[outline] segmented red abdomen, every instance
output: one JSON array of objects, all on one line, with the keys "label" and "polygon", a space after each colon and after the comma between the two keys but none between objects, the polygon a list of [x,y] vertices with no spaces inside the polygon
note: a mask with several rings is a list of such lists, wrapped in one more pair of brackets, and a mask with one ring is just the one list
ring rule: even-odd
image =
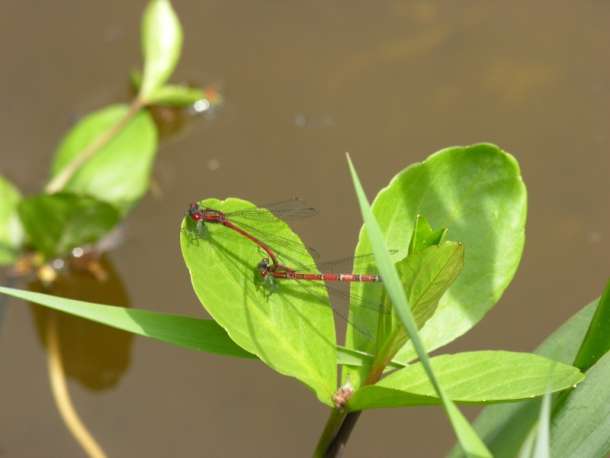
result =
[{"label": "segmented red abdomen", "polygon": [[305,273],[301,273],[290,271],[277,271],[272,273],[273,276],[277,278],[313,281],[330,281],[353,282],[377,282],[381,281],[380,276],[376,275],[350,274],[345,274],[325,273],[319,274]]},{"label": "segmented red abdomen", "polygon": [[323,274],[324,276],[331,275],[337,279],[328,279],[328,281],[356,282],[378,282],[382,280],[378,275],[358,274]]}]

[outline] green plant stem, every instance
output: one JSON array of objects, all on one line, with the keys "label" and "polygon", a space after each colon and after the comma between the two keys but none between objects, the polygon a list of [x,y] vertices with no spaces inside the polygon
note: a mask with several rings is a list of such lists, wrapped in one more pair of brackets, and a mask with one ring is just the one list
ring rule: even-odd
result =
[{"label": "green plant stem", "polygon": [[357,411],[355,412],[351,412],[345,417],[333,439],[328,446],[323,458],[333,458],[341,456],[346,446],[348,440],[362,412],[363,411]]},{"label": "green plant stem", "polygon": [[[362,412],[361,411],[346,413],[344,409],[339,409],[335,408],[331,413],[314,454],[315,457],[333,458],[341,455],[358,420]],[[363,385],[375,384],[381,377],[383,373],[383,368],[378,364],[374,364]]]},{"label": "green plant stem", "polygon": [[120,120],[81,151],[79,155],[74,158],[62,171],[49,182],[45,188],[45,192],[50,194],[60,191],[78,170],[87,161],[114,138],[145,105],[145,101],[137,97],[130,105],[128,110]]},{"label": "green plant stem", "polygon": [[316,458],[323,458],[328,456],[328,452],[337,435],[339,430],[341,429],[345,419],[348,415],[345,409],[334,408],[331,412],[331,414],[320,437],[319,441],[313,455]]}]

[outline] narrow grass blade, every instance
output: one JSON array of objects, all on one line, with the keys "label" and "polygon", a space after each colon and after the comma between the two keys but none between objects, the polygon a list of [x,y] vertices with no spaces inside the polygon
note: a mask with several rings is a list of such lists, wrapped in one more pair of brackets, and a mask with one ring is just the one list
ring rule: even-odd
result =
[{"label": "narrow grass blade", "polygon": [[542,401],[538,423],[536,442],[533,458],[550,458],[550,427],[551,405],[552,398],[550,388],[545,394]]},{"label": "narrow grass blade", "polygon": [[536,435],[536,430],[532,429],[527,436],[521,447],[517,456],[517,458],[532,458],[535,443]]},{"label": "narrow grass blade", "polygon": [[[0,293],[83,318],[135,334],[155,339],[191,350],[201,351],[233,357],[256,359],[255,355],[247,352],[233,342],[224,330],[213,320],[166,314],[139,309],[126,308],[110,305],[97,304],[88,302],[69,299],[7,287],[0,286]],[[372,360],[373,356],[367,353],[353,350],[337,346],[337,364],[355,366],[361,366]],[[403,368],[404,364],[392,362],[389,367],[396,368]],[[0,301],[0,313],[4,304]]]},{"label": "narrow grass blade", "polygon": [[399,317],[405,326],[418,355],[437,394],[442,400],[446,411],[462,447],[468,455],[478,457],[491,457],[490,453],[462,414],[455,406],[451,400],[446,397],[434,374],[416,327],[405,292],[384,241],[382,232],[373,214],[355,169],[348,154],[348,162],[370,243],[385,286]]},{"label": "narrow grass blade", "polygon": [[591,367],[610,349],[610,313],[610,278],[600,299],[586,334],[582,342],[573,364],[583,371],[587,371]]},{"label": "narrow grass blade", "polygon": [[97,304],[0,286],[0,292],[21,299],[74,315],[142,336],[149,337],[189,349],[229,356],[248,358],[255,358],[255,356],[247,352],[233,342],[219,325],[212,320],[205,320],[176,315],[171,315],[139,309],[126,308],[107,305]]}]

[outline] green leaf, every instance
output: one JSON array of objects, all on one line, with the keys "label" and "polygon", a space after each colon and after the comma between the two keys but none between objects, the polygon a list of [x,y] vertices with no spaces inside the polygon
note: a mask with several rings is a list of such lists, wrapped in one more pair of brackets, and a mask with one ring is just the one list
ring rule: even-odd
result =
[{"label": "green leaf", "polygon": [[555,458],[564,458],[577,457],[581,458],[594,457],[606,457],[610,452],[610,383],[610,353],[606,353],[588,370],[586,379],[570,394],[559,412],[554,416],[551,429],[551,455]]},{"label": "green leaf", "polygon": [[[120,132],[87,161],[72,177],[63,189],[77,193],[91,195],[125,210],[135,203],[147,190],[157,146],[157,135],[155,126],[149,113],[143,110],[136,114]],[[52,177],[59,175],[84,149],[97,141],[127,116],[130,109],[125,105],[113,105],[91,114],[82,119],[66,136],[58,148],[52,168]]]},{"label": "green leaf", "polygon": [[[381,227],[385,242],[389,248],[401,250],[395,257],[399,259],[406,254],[403,250],[409,245],[416,215],[424,214],[433,226],[449,228],[449,238],[463,243],[466,254],[463,272],[440,301],[437,311],[421,330],[424,345],[430,351],[445,345],[472,328],[499,299],[515,274],[523,250],[526,213],[526,191],[516,160],[509,154],[491,144],[479,144],[465,147],[451,147],[435,153],[421,163],[412,165],[394,177],[388,186],[379,193],[373,204],[373,212]],[[370,326],[371,316],[357,309],[350,317],[356,326]],[[355,255],[371,253],[371,246],[363,227]],[[407,363],[416,356],[411,343],[407,343],[396,358]],[[369,342],[355,337],[347,345],[359,350],[367,351]]]},{"label": "green leaf", "polygon": [[417,215],[416,218],[412,235],[408,251],[409,255],[419,252],[431,246],[438,245],[443,241],[446,236],[448,231],[445,228],[437,230],[433,230],[426,218],[421,215]]},{"label": "green leaf", "polygon": [[[355,367],[367,365],[369,368],[374,359],[374,356],[368,353],[358,351],[350,349],[337,345],[337,364],[344,365],[355,366]],[[393,369],[399,369],[405,367],[401,362],[391,361],[388,366]]]},{"label": "green leaf", "polygon": [[491,455],[465,418],[452,402],[446,395],[442,387],[437,380],[423,344],[419,336],[413,315],[398,274],[386,246],[381,228],[374,216],[352,162],[348,155],[348,161],[358,200],[369,240],[385,287],[396,312],[406,329],[429,380],[432,384],[437,395],[442,400],[443,405],[461,445],[468,455],[479,457],[491,457]]},{"label": "green leaf", "polygon": [[0,286],[0,293],[5,294],[103,324],[135,334],[152,338],[188,349],[229,356],[245,358],[255,358],[255,356],[245,351],[229,339],[225,331],[212,320],[197,319],[185,316],[164,314],[140,309],[128,308],[105,305],[82,301]]},{"label": "green leaf", "polygon": [[[313,390],[323,403],[330,405],[332,395],[336,388],[336,343],[333,314],[327,298],[322,294],[318,297],[310,294],[297,282],[288,281],[278,282],[276,290],[272,291],[262,284],[256,268],[263,256],[261,250],[251,241],[223,225],[208,223],[204,235],[195,239],[184,224],[181,239],[181,246],[184,259],[189,270],[193,287],[201,303],[215,320],[224,328],[235,342],[247,351],[255,354],[268,365],[279,373],[297,378]],[[285,223],[269,214],[268,222],[260,221],[256,229],[293,241],[305,249],[300,240]],[[228,199],[224,201],[209,199],[199,204],[227,213],[252,208],[252,204],[239,199]],[[314,263],[311,257],[295,253],[295,261],[305,265]],[[187,218],[185,225],[192,221]]]},{"label": "green leaf", "polygon": [[[503,351],[476,351],[443,355],[430,358],[434,373],[447,396],[455,402],[482,404],[519,400],[544,395],[550,382],[550,390],[554,392],[569,388],[581,381],[584,376],[578,369],[534,354]],[[393,373],[374,385],[364,386],[355,393],[348,405],[351,410],[361,410],[373,408],[398,407],[441,403],[421,363],[416,363]],[[552,379],[548,378],[552,369]]]},{"label": "green leaf", "polygon": [[119,213],[114,207],[107,203],[99,201],[92,197],[78,195],[70,193],[58,193],[52,195],[44,194],[23,199],[19,204],[18,212],[30,243],[48,258],[66,255],[72,248],[95,242],[109,232],[119,222]]},{"label": "green leaf", "polygon": [[17,214],[17,207],[22,197],[18,190],[7,180],[0,176],[0,266],[14,263],[16,260],[23,241],[23,230]]},{"label": "green leaf", "polygon": [[[422,249],[423,245],[395,265],[402,284],[405,285],[412,314],[418,329],[422,327],[436,311],[439,300],[459,275],[463,267],[464,254],[462,245],[456,242],[444,242],[439,245],[430,245]],[[376,334],[377,341],[372,343],[369,352],[378,355],[377,360],[383,363],[392,359],[409,338],[401,321],[396,314],[385,314]],[[353,369],[346,371],[346,379],[350,378],[352,385],[357,386],[358,377],[351,377],[357,371],[359,376],[366,377],[370,369],[366,365],[357,370]]]},{"label": "green leaf", "polygon": [[445,242],[440,245],[432,245],[410,256],[396,265],[399,275],[409,292],[409,300],[415,321],[419,330],[432,315],[436,309],[439,301],[445,292],[456,279],[462,270],[464,261],[464,249],[462,244],[457,242]]},{"label": "green leaf", "polygon": [[584,371],[586,371],[592,366],[605,354],[610,350],[610,279],[601,297],[586,334],[580,347],[574,362],[574,365]]},{"label": "green leaf", "polygon": [[191,106],[197,102],[205,99],[204,91],[201,89],[178,85],[165,85],[158,89],[147,99],[149,104],[154,105],[159,105],[183,107]]},{"label": "green leaf", "polygon": [[[540,401],[536,399],[486,407],[476,420],[475,427],[492,452],[495,458],[513,458],[518,452],[521,444],[527,437],[538,417],[540,405]],[[571,364],[575,357],[579,344],[583,339],[595,310],[598,300],[585,307],[567,321],[544,341],[536,350],[536,354],[567,364]],[[463,454],[456,446],[449,456],[462,458]],[[588,381],[586,380],[579,385],[583,385]]]},{"label": "green leaf", "polygon": [[144,66],[142,82],[139,97],[148,102],[149,97],[161,87],[170,77],[180,57],[183,35],[179,20],[169,0],[150,0],[143,15],[141,34],[142,48],[144,60]]}]

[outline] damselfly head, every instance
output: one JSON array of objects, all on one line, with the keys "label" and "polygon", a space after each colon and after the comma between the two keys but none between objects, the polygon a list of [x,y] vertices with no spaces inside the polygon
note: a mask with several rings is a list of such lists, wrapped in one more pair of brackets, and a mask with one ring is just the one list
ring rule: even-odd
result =
[{"label": "damselfly head", "polygon": [[198,222],[204,219],[203,211],[200,206],[196,203],[191,203],[189,208],[188,213],[190,217],[193,221]]},{"label": "damselfly head", "polygon": [[257,266],[257,269],[263,278],[267,277],[269,273],[270,266],[270,262],[268,258],[263,258],[259,263]]}]

